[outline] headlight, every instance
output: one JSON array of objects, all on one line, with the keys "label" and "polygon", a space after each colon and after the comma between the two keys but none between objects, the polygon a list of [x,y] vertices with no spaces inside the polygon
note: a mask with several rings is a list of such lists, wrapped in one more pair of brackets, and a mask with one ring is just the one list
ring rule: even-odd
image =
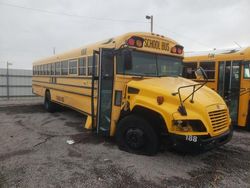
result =
[{"label": "headlight", "polygon": [[203,123],[201,122],[203,121],[197,120],[173,120],[173,125],[176,129],[177,131],[190,132],[206,132],[206,129]]}]

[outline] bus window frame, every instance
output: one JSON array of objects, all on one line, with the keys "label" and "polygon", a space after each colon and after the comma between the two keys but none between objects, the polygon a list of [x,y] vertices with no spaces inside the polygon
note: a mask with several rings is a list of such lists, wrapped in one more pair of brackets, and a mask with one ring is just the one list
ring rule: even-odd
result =
[{"label": "bus window frame", "polygon": [[[78,60],[78,76],[81,77],[86,77],[87,75],[87,56],[82,56],[84,57],[79,57]],[[85,70],[84,69],[86,70],[82,73],[84,74],[80,74],[81,71],[79,70],[81,69]],[[83,65],[81,66],[80,67],[80,62],[82,58]]]},{"label": "bus window frame", "polygon": [[250,80],[250,76],[248,77],[245,76],[245,68],[248,67],[249,69],[249,73],[250,71],[250,61],[245,61],[243,65],[244,65],[243,68],[243,79],[248,80]]},{"label": "bus window frame", "polygon": [[[68,75],[74,75],[72,76],[78,75],[78,59],[71,59],[69,60],[68,61]],[[70,70],[71,70],[70,65],[72,62],[76,62],[76,66],[74,68],[76,69],[76,73],[71,73]]]},{"label": "bus window frame", "polygon": [[192,78],[190,78],[184,77],[184,72],[183,73],[182,71],[182,76],[185,78],[189,79],[193,79],[193,80],[197,79],[195,73],[195,72],[197,69],[198,65],[198,61],[194,61],[190,62],[183,62],[183,71],[184,71],[185,67],[188,68],[193,68],[191,67],[187,67],[185,66],[191,64],[195,64],[195,69],[192,69],[191,71],[192,73],[191,72]]},{"label": "bus window frame", "polygon": [[[133,74],[129,73],[131,74],[126,73],[125,64],[126,63],[123,63],[122,70],[121,72],[118,72],[118,54],[119,54],[122,61],[124,61],[124,56],[123,58],[124,52],[123,54],[124,50],[123,52],[124,49],[121,49],[123,50],[119,50],[121,51],[115,55],[116,62],[115,73],[118,75],[128,76],[139,77],[168,77],[166,76],[159,76],[158,73],[158,57],[156,56],[162,56],[173,57],[181,60],[182,64],[183,67],[183,57],[171,56],[173,55],[167,54],[163,54],[152,52],[143,51],[134,49],[128,49],[131,50],[130,53],[132,52],[136,52],[148,54],[153,54],[155,56],[156,62],[156,75],[147,75]],[[132,54],[131,57],[132,59]],[[181,76],[181,73],[180,74]]]},{"label": "bus window frame", "polygon": [[[208,80],[215,80],[216,78],[216,61],[199,61],[199,67],[202,67],[208,76],[208,74],[209,72],[213,72],[214,74],[213,78],[210,78],[208,77]],[[212,70],[208,69],[210,70],[206,70],[203,66],[200,65],[203,63],[209,63],[209,64],[213,63],[214,65],[214,69]]]},{"label": "bus window frame", "polygon": [[[59,61],[57,62],[55,62],[55,74],[56,76],[60,76],[61,74],[61,62]],[[59,65],[59,67],[56,66]],[[60,70],[59,71],[59,72],[56,71]]]}]

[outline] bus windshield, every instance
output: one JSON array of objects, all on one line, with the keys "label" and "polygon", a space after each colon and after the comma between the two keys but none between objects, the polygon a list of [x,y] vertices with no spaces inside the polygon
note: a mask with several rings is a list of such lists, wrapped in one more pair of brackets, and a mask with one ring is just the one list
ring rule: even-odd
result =
[{"label": "bus windshield", "polygon": [[147,76],[151,76],[156,77],[154,76],[165,77],[175,77],[180,76],[180,75],[182,71],[182,59],[177,57],[173,57],[164,55],[147,53],[135,51],[131,51],[129,55],[129,58],[123,57],[127,55],[122,55],[119,57],[117,57],[117,73],[120,74],[132,75]]}]

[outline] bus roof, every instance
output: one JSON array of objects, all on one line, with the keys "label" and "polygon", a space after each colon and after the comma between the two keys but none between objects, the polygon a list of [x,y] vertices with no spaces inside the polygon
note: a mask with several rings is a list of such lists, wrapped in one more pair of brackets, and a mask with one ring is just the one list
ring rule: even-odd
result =
[{"label": "bus roof", "polygon": [[240,48],[236,48],[220,50],[207,51],[197,52],[189,52],[184,55],[185,56],[184,61],[190,61],[194,60],[196,61],[215,60],[250,60],[250,46],[248,47]]},{"label": "bus roof", "polygon": [[74,58],[85,55],[89,55],[93,54],[93,50],[99,50],[99,48],[111,48],[118,49],[123,45],[124,45],[126,40],[133,36],[143,37],[144,38],[149,37],[152,39],[159,39],[167,41],[172,44],[176,45],[180,45],[177,42],[165,36],[153,33],[143,32],[131,32],[119,36],[102,41],[92,44],[87,45],[70,51],[64,52],[66,53],[57,54],[53,56],[42,59],[34,62],[33,65],[42,64],[44,63],[62,61],[60,60]]}]

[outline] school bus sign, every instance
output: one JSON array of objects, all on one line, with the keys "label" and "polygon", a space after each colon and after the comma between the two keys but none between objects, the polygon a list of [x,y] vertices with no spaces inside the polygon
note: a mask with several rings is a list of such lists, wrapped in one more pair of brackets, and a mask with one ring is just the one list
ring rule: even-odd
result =
[{"label": "school bus sign", "polygon": [[145,38],[144,42],[144,46],[145,48],[149,48],[163,51],[169,51],[170,47],[169,48],[169,43],[165,41],[157,40],[146,38]]}]

